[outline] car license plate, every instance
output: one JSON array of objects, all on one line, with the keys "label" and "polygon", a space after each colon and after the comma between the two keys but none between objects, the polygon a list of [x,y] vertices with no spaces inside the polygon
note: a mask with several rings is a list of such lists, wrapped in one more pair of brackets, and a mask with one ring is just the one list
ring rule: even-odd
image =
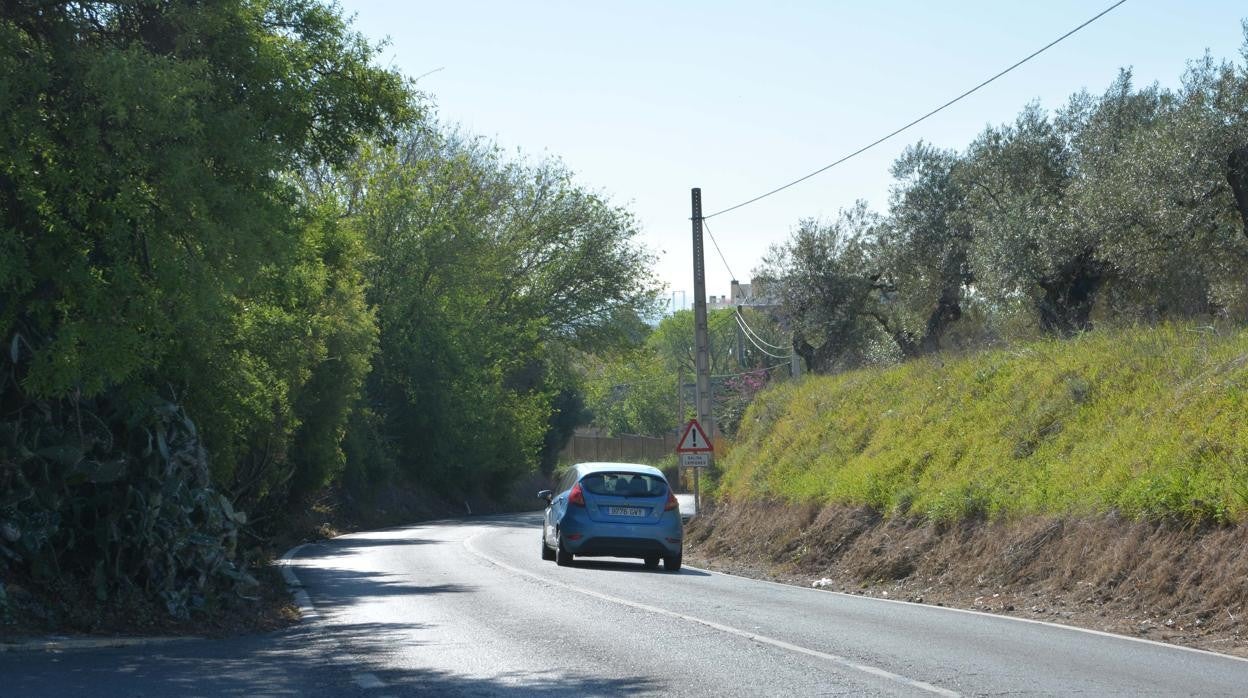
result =
[{"label": "car license plate", "polygon": [[622,516],[641,517],[645,515],[645,509],[638,507],[625,507],[614,506],[610,507],[607,507],[607,514],[615,516]]}]

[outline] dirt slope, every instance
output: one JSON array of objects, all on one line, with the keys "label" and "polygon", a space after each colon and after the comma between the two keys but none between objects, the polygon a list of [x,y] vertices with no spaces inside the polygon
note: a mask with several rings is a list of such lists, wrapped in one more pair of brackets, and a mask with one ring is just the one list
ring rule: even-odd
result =
[{"label": "dirt slope", "polygon": [[976,610],[1049,621],[1185,645],[1248,657],[1248,637],[1244,622],[1248,609],[1248,525],[1200,528],[1124,521],[1112,516],[1088,519],[1035,517],[1012,521],[974,520],[948,526],[901,518],[885,519],[866,508],[756,501],[722,502],[688,526],[685,558],[694,565],[806,586],[815,584],[829,590]]}]

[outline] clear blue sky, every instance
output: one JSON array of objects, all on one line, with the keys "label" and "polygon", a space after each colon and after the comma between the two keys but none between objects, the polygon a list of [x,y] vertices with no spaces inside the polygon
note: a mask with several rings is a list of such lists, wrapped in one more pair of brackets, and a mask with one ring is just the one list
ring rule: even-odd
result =
[{"label": "clear blue sky", "polygon": [[[940,3],[915,0],[816,2],[497,1],[413,2],[398,0],[344,0],[341,5],[360,31],[374,40],[390,39],[380,59],[412,77],[428,73],[417,85],[435,99],[440,118],[533,157],[559,156],[580,180],[637,214],[646,244],[660,257],[656,272],[672,291],[692,291],[689,188],[702,187],[706,214],[731,206],[821,167],[912,120],[1025,56],[1112,4],[1112,0],[1027,2],[972,0]],[[707,239],[708,294],[728,293],[730,274],[746,282],[771,245],[784,241],[801,217],[831,217],[860,198],[883,211],[888,195],[890,164],[906,145],[920,139],[961,150],[987,125],[1009,121],[1032,99],[1054,109],[1082,87],[1099,94],[1125,65],[1134,68],[1137,84],[1176,86],[1187,62],[1205,54],[1244,64],[1242,19],[1248,16],[1248,4],[1226,0],[1130,1],[990,86],[874,150],[769,199],[708,221],[727,259],[727,268]]]}]

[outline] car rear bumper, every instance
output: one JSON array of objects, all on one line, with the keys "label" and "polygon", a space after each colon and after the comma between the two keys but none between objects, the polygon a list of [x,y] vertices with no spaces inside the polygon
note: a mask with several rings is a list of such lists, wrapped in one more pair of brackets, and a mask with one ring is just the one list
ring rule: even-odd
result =
[{"label": "car rear bumper", "polygon": [[570,552],[584,556],[645,557],[660,557],[681,553],[681,543],[672,544],[651,538],[634,538],[599,536],[575,542],[565,541],[565,548]]},{"label": "car rear bumper", "polygon": [[593,556],[633,557],[638,558],[677,555],[682,553],[683,529],[678,512],[670,512],[664,516],[662,521],[654,524],[634,524],[595,522],[584,516],[566,516],[560,523],[560,538],[565,550],[576,555]]}]

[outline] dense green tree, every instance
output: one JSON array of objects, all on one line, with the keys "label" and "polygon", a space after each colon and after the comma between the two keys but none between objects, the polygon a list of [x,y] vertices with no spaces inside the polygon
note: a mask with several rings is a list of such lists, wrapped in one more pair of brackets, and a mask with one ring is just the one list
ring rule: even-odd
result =
[{"label": "dense green tree", "polygon": [[950,327],[962,317],[967,290],[974,280],[969,257],[972,234],[964,215],[966,197],[954,172],[961,162],[956,153],[938,149],[921,142],[906,149],[893,165],[891,172],[894,179],[887,216],[877,230],[870,261],[878,270],[881,289],[875,309],[869,311],[893,339],[902,355],[913,357],[938,351]]},{"label": "dense green tree", "polygon": [[1244,236],[1248,236],[1248,145],[1234,149],[1228,157],[1227,166],[1227,180],[1232,189],[1242,224]]},{"label": "dense green tree", "polygon": [[1242,266],[1244,247],[1235,232],[1234,198],[1226,177],[1226,158],[1245,137],[1242,119],[1242,87],[1233,67],[1206,59],[1192,64],[1177,92],[1151,86],[1138,90],[1125,70],[1101,97],[1079,92],[1052,120],[1033,105],[1011,126],[990,129],[970,148],[962,173],[970,198],[965,212],[974,229],[974,268],[981,288],[1000,301],[1021,295],[1032,299],[1041,328],[1064,335],[1090,328],[1094,311],[1105,317],[1152,319],[1214,314],[1243,296],[1233,270]]},{"label": "dense green tree", "polygon": [[878,295],[887,285],[872,258],[872,247],[881,218],[867,209],[865,202],[859,202],[855,207],[841,212],[831,225],[808,219],[801,221],[789,240],[772,248],[758,274],[778,296],[781,304],[781,315],[791,332],[793,348],[810,371],[829,372],[851,368],[880,360],[895,353],[873,313],[878,307]]},{"label": "dense green tree", "polygon": [[0,232],[0,291],[5,299],[0,333],[19,331],[39,348],[23,384],[33,395],[52,396],[78,390],[89,394],[138,378],[157,385],[168,381],[171,369],[187,375],[183,352],[219,345],[217,327],[230,323],[254,279],[299,248],[302,223],[294,190],[283,180],[283,173],[314,163],[339,161],[349,155],[358,136],[404,114],[407,100],[399,76],[369,66],[373,51],[332,10],[313,3],[276,0],[269,2],[6,3],[0,26],[4,167],[0,169],[0,195],[4,224]]},{"label": "dense green tree", "polygon": [[1068,187],[1077,175],[1067,136],[1037,104],[1028,105],[1013,124],[988,128],[969,148],[966,166],[959,170],[968,199],[966,213],[974,237],[971,252],[977,287],[1000,302],[1019,295],[1032,299],[1041,326],[1047,331],[1067,335],[1090,328],[1093,304],[1113,269],[1103,256],[1098,231],[1084,223],[1068,202]]},{"label": "dense green tree", "polygon": [[[673,375],[680,373],[689,381],[696,373],[696,355],[694,325],[694,312],[690,310],[681,310],[663,318],[646,340],[647,345],[662,364],[665,371]],[[711,375],[723,375],[737,372],[739,368],[736,357],[736,340],[737,324],[734,317],[735,309],[720,309],[708,312],[707,320],[709,351],[709,367]]]},{"label": "dense green tree", "polygon": [[681,422],[677,411],[677,374],[668,369],[658,352],[650,345],[610,355],[606,360],[589,361],[589,374],[586,381],[587,404],[592,414],[594,424],[605,429],[611,434],[636,434],[658,436],[672,431]]},{"label": "dense green tree", "polygon": [[551,363],[572,349],[598,349],[637,334],[637,318],[652,302],[648,255],[633,241],[637,227],[629,214],[574,183],[570,174],[555,160],[533,164],[506,159],[490,144],[429,123],[404,134],[398,147],[365,149],[352,174],[336,190],[371,252],[366,269],[369,302],[377,309],[380,348],[367,384],[368,399],[394,444],[397,473],[448,490],[495,489],[538,464],[541,454],[556,450],[546,437],[552,429],[568,430],[550,421],[556,410],[576,410],[565,368]]},{"label": "dense green tree", "polygon": [[1018,309],[1025,306],[1039,331],[1066,336],[1091,329],[1095,320],[1148,321],[1177,317],[1244,317],[1248,309],[1248,281],[1241,272],[1248,260],[1245,202],[1248,198],[1248,68],[1206,58],[1190,64],[1178,90],[1136,86],[1125,69],[1102,95],[1080,92],[1054,114],[1029,104],[1012,123],[989,127],[961,154],[920,143],[907,149],[893,166],[894,184],[886,215],[876,216],[860,206],[829,227],[803,222],[788,243],[774,251],[763,271],[777,279],[798,350],[817,371],[860,364],[877,342],[861,318],[872,317],[903,358],[935,352],[968,310],[976,327],[955,331],[955,345],[969,337],[988,340],[1019,329]]},{"label": "dense green tree", "polygon": [[[344,164],[361,143],[409,120],[415,113],[403,78],[371,64],[376,51],[348,27],[336,8],[308,0],[57,2],[18,0],[0,6],[0,338],[7,350],[0,382],[0,461],[14,465],[0,477],[0,519],[25,522],[20,558],[24,572],[72,580],[90,577],[101,597],[117,586],[169,591],[169,609],[184,612],[226,570],[235,537],[229,528],[244,520],[229,499],[252,506],[252,523],[278,513],[290,494],[320,487],[341,464],[338,441],[373,346],[374,329],[359,286],[360,251],[350,230],[337,225],[335,206],[308,201],[292,174]],[[213,480],[231,492],[228,499],[213,492]]]},{"label": "dense green tree", "polygon": [[[1248,141],[1248,127],[1239,116],[1244,106],[1235,104],[1236,80],[1232,66],[1206,60],[1191,63],[1178,92],[1158,91],[1155,87],[1133,92],[1117,85],[1098,105],[1098,112],[1124,112],[1130,117],[1132,103],[1156,101],[1155,115],[1123,119],[1111,129],[1090,125],[1081,129],[1090,142],[1120,143],[1115,156],[1080,168],[1086,174],[1075,189],[1077,207],[1104,237],[1103,250],[1116,269],[1113,287],[1117,303],[1107,310],[1118,316],[1143,316],[1148,319],[1213,315],[1242,299],[1242,283],[1231,283],[1247,261],[1245,241],[1239,235],[1233,195],[1224,174],[1225,162],[1237,143]],[[1105,135],[1102,130],[1113,130],[1117,136]]]},{"label": "dense green tree", "polygon": [[[1233,192],[1236,208],[1239,214],[1244,236],[1248,238],[1248,138],[1241,137],[1238,142],[1232,142],[1231,152],[1227,155],[1225,176]],[[1229,123],[1241,125],[1248,124],[1248,20],[1243,20],[1245,43],[1241,49],[1242,65],[1232,68],[1233,72],[1227,92],[1229,105],[1226,110]]]},{"label": "dense green tree", "polygon": [[314,364],[306,380],[294,392],[292,410],[299,423],[293,435],[289,457],[291,468],[291,504],[304,504],[306,499],[341,474],[345,464],[345,455],[341,447],[351,413],[360,398],[360,391],[376,349],[377,335],[374,312],[365,303],[361,266],[365,258],[362,242],[351,228],[324,210],[311,238],[323,264],[318,285],[320,293],[312,296],[313,302],[306,315],[303,331],[317,341]]},{"label": "dense green tree", "polygon": [[[587,358],[587,396],[594,423],[614,434],[638,434],[659,436],[670,432],[695,413],[694,396],[691,389],[696,377],[696,356],[694,344],[694,314],[692,310],[682,310],[663,318],[644,340],[643,345]],[[711,382],[717,415],[730,408],[740,411],[741,395],[748,401],[761,382],[769,381],[770,371],[779,367],[783,375],[787,375],[788,360],[786,355],[770,356],[785,351],[786,335],[768,313],[746,306],[739,311],[755,341],[737,321],[737,309],[718,309],[708,312],[708,330]],[[740,361],[736,351],[739,333],[744,351]],[[677,381],[684,381],[684,397],[678,397]],[[683,398],[686,414],[677,413]]]}]

